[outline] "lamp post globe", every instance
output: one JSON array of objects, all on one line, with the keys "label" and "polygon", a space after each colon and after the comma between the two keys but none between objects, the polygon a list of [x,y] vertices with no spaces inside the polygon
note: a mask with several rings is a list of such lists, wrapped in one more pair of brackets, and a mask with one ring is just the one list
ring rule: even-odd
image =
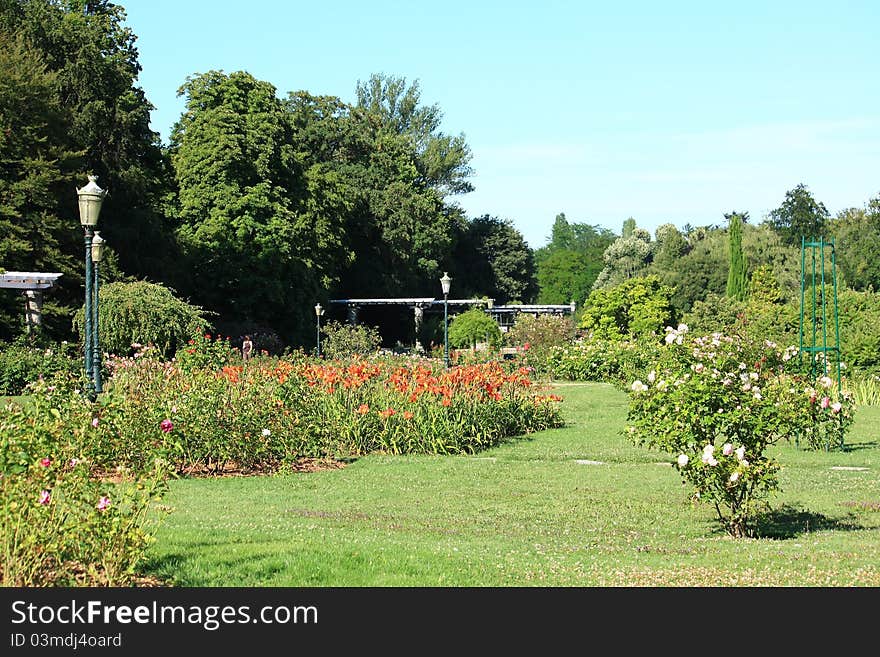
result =
[{"label": "lamp post globe", "polygon": [[319,302],[315,307],[315,311],[317,323],[317,348],[316,353],[319,358],[321,355],[320,332],[320,318],[324,313],[324,309]]},{"label": "lamp post globe", "polygon": [[449,353],[448,330],[448,297],[451,287],[452,277],[451,279],[446,271],[440,280],[444,298],[444,357],[445,367],[449,368],[450,364]]},{"label": "lamp post globe", "polygon": [[97,347],[97,328],[93,308],[93,282],[95,275],[93,271],[93,254],[92,243],[106,191],[98,186],[96,176],[89,175],[87,184],[83,187],[77,189],[80,222],[84,230],[85,242],[85,280],[84,337],[84,364],[88,381],[89,395],[93,396],[96,391],[96,385],[94,373],[94,354]]}]

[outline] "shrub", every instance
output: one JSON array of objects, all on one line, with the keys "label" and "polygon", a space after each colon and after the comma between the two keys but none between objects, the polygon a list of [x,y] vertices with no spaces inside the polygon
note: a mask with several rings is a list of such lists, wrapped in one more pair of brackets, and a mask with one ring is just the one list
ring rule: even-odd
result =
[{"label": "shrub", "polygon": [[358,355],[367,356],[378,351],[381,344],[381,337],[377,328],[363,324],[352,325],[331,321],[321,327],[322,340],[321,345],[322,355],[329,359],[344,359]]},{"label": "shrub", "polygon": [[594,290],[587,299],[581,315],[580,327],[601,338],[621,338],[646,335],[653,333],[662,333],[663,327],[673,322],[674,313],[671,301],[674,289],[663,284],[657,276],[652,276],[632,278],[612,287],[602,287]]},{"label": "shrub", "polygon": [[852,399],[846,392],[838,397],[830,377],[819,378],[818,388],[802,374],[790,374],[798,349],[795,345],[782,350],[770,341],[760,342],[719,334],[691,339],[683,328],[668,331],[665,345],[656,363],[644,380],[633,380],[627,430],[634,443],[651,445],[678,457],[675,466],[692,488],[694,499],[714,505],[718,519],[733,537],[753,535],[755,522],[769,494],[778,489],[778,463],[765,454],[767,448],[780,440],[805,440],[812,448],[827,447],[841,438],[852,421]]},{"label": "shrub", "polygon": [[473,348],[478,343],[484,342],[494,347],[500,345],[502,337],[500,329],[496,321],[480,308],[473,308],[465,312],[455,316],[449,324],[448,335],[450,345],[459,348]]},{"label": "shrub", "polygon": [[[162,356],[170,357],[192,336],[204,333],[208,326],[207,311],[178,299],[168,287],[143,281],[129,283],[116,282],[102,285],[99,289],[99,334],[102,350],[113,354],[128,355],[132,353],[132,343],[153,344]],[[81,338],[84,332],[83,321],[84,312],[81,307],[74,319],[74,328]]]},{"label": "shrub", "polygon": [[188,340],[186,344],[175,353],[175,361],[180,368],[188,371],[203,368],[219,369],[234,360],[241,360],[241,352],[231,345],[231,338],[218,335],[212,337],[210,333],[201,334],[201,333]]},{"label": "shrub", "polygon": [[0,395],[21,395],[27,385],[41,378],[47,378],[57,373],[77,374],[83,370],[84,366],[78,355],[76,345],[67,342],[55,343],[33,339],[27,336],[23,336],[12,343],[3,346],[0,352]]},{"label": "shrub", "polygon": [[517,317],[514,325],[505,336],[505,340],[508,344],[520,347],[520,353],[523,364],[543,373],[548,370],[550,353],[553,348],[562,347],[570,343],[575,335],[575,328],[573,320],[569,317],[545,314],[536,316],[520,313]]},{"label": "shrub", "polygon": [[551,348],[547,361],[547,370],[553,378],[574,381],[591,381],[612,383],[620,388],[626,388],[635,378],[643,378],[659,354],[660,343],[655,336],[646,336],[639,339],[622,340],[618,339],[606,339],[588,336],[565,346]]},{"label": "shrub", "polygon": [[0,584],[7,586],[46,586],[99,585],[124,586],[131,583],[151,537],[147,516],[165,488],[165,466],[156,461],[140,475],[132,476],[119,472],[108,472],[102,463],[90,458],[91,447],[107,440],[109,424],[99,419],[106,412],[75,391],[76,380],[58,375],[51,381],[42,381],[29,388],[30,402],[26,405],[8,404],[0,418],[0,560]]}]

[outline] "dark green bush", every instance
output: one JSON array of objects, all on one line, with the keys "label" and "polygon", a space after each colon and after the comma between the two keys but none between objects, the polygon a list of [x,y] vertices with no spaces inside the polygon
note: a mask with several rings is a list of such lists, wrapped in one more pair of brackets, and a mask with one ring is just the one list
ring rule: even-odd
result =
[{"label": "dark green bush", "polygon": [[48,378],[58,372],[76,375],[83,370],[83,365],[76,345],[65,342],[57,343],[38,341],[25,336],[12,343],[0,345],[0,394],[11,396],[22,394],[25,387],[41,378]]}]

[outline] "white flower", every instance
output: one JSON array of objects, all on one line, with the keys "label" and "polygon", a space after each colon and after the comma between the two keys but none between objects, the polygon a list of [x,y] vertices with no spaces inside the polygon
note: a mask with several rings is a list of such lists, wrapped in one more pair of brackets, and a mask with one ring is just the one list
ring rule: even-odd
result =
[{"label": "white flower", "polygon": [[745,459],[743,459],[742,462],[741,461],[743,467],[748,467],[749,465],[749,461]]},{"label": "white flower", "polygon": [[735,450],[736,456],[738,460],[742,461],[744,460],[745,452],[745,446],[741,446]]},{"label": "white flower", "polygon": [[261,433],[263,437],[268,437],[271,435],[271,431],[267,428],[263,428],[265,429],[262,429]]},{"label": "white flower", "polygon": [[759,400],[763,399],[759,388],[755,387],[753,390],[753,395],[754,399]]},{"label": "white flower", "polygon": [[702,372],[705,369],[703,363],[698,363],[694,365],[694,371],[698,373]]},{"label": "white flower", "polygon": [[839,402],[835,402],[830,405],[831,410],[835,413],[839,413],[840,412],[842,408],[842,404]]},{"label": "white flower", "polygon": [[673,333],[667,333],[667,334],[664,339],[665,339],[666,344],[669,345],[676,339],[676,335]]},{"label": "white flower", "polygon": [[709,457],[706,461],[706,463],[710,466],[714,467],[714,466],[718,465],[718,461],[713,457]]},{"label": "white flower", "polygon": [[729,456],[733,453],[734,449],[732,444],[730,443],[725,443],[723,446],[722,450],[722,454],[725,456]]},{"label": "white flower", "polygon": [[730,483],[734,483],[739,479],[740,475],[740,474],[737,470],[730,475]]},{"label": "white flower", "polygon": [[749,374],[749,378],[754,381],[757,381],[759,377],[758,373],[756,372],[750,372]]},{"label": "white flower", "polygon": [[682,335],[678,335],[675,339],[676,344],[680,345],[683,343],[683,339]]},{"label": "white flower", "polygon": [[656,388],[660,391],[665,391],[668,387],[668,382],[664,380],[660,380],[657,384]]},{"label": "white flower", "polygon": [[648,382],[652,384],[654,383],[656,376],[655,370],[651,370],[648,375],[647,378]]},{"label": "white flower", "polygon": [[826,375],[824,375],[818,379],[819,382],[822,386],[826,388],[830,388],[832,386],[833,382],[831,378]]},{"label": "white flower", "polygon": [[678,457],[677,462],[679,467],[684,467],[688,464],[689,460],[689,459],[688,455],[682,453]]},{"label": "white flower", "polygon": [[649,388],[639,380],[633,382],[631,387],[632,391],[637,393],[645,391]]},{"label": "white flower", "polygon": [[679,323],[677,331],[683,333],[688,331],[688,326],[683,323]]}]

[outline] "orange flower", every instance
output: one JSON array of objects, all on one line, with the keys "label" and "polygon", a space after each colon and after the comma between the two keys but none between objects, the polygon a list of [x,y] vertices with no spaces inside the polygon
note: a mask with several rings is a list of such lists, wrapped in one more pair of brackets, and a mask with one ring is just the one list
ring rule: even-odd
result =
[{"label": "orange flower", "polygon": [[447,407],[451,405],[451,401],[450,397],[448,397],[444,396],[441,403],[445,407]]},{"label": "orange flower", "polygon": [[409,420],[413,418],[413,413],[408,411],[404,411],[403,413],[403,417],[405,420]]},{"label": "orange flower", "polygon": [[388,418],[396,413],[394,409],[390,407],[382,411],[378,411],[378,415],[383,418]]},{"label": "orange flower", "polygon": [[359,414],[364,415],[368,413],[370,409],[368,405],[366,404],[362,404],[357,408],[356,412]]}]

